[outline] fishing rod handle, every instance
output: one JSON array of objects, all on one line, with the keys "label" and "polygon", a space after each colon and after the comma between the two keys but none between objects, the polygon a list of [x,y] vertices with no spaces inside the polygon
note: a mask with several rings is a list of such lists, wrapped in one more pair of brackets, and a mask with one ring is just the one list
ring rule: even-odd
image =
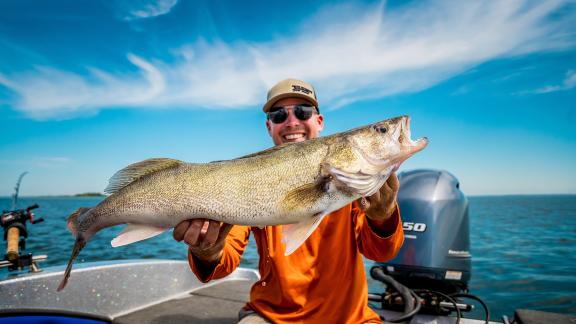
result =
[{"label": "fishing rod handle", "polygon": [[19,241],[20,233],[19,228],[15,227],[12,227],[8,229],[7,238],[7,246],[6,255],[8,260],[11,261],[18,259],[19,253],[18,251],[19,247]]}]

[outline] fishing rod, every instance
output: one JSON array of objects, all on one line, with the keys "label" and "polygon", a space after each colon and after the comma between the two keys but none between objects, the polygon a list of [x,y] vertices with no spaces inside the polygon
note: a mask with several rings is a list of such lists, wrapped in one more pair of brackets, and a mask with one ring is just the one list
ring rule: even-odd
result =
[{"label": "fishing rod", "polygon": [[15,192],[13,195],[12,207],[11,210],[16,210],[18,197],[20,185],[23,178],[23,177],[29,172],[25,171],[19,177],[16,184],[15,188]]},{"label": "fishing rod", "polygon": [[25,268],[29,267],[31,272],[37,272],[41,271],[37,264],[38,261],[43,261],[47,259],[46,255],[33,256],[31,252],[26,255],[21,255],[20,250],[25,250],[25,241],[28,236],[26,223],[29,222],[34,225],[45,220],[42,218],[35,218],[32,210],[38,208],[39,204],[34,204],[23,209],[16,209],[20,185],[23,177],[28,172],[23,172],[19,177],[15,187],[15,192],[13,196],[12,209],[8,211],[4,210],[0,215],[0,224],[4,231],[4,240],[7,241],[6,253],[3,260],[0,260],[0,268],[8,267],[9,271],[21,270]]}]

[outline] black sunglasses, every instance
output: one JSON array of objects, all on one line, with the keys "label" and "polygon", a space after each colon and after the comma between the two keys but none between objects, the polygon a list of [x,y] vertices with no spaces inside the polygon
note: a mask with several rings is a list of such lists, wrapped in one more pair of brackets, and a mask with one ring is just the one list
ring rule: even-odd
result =
[{"label": "black sunglasses", "polygon": [[[299,120],[304,121],[308,120],[317,110],[315,106],[307,104],[300,104],[293,107],[293,111],[295,115]],[[269,112],[267,113],[268,119],[272,122],[276,124],[280,124],[286,121],[288,117],[288,112],[286,107],[278,106],[280,107],[275,107],[271,108]]]}]

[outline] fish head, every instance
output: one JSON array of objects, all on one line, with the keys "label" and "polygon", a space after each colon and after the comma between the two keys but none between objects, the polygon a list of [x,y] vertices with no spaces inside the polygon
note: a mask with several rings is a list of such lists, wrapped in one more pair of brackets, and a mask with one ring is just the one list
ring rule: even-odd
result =
[{"label": "fish head", "polygon": [[329,150],[330,153],[322,166],[321,172],[328,173],[335,182],[335,187],[353,198],[362,197],[368,197],[374,194],[384,185],[391,173],[397,170],[401,163],[425,147],[428,141],[425,137],[414,141],[410,138],[410,120],[408,116],[402,116],[355,129],[344,133],[337,134],[332,137],[332,144]]},{"label": "fish head", "polygon": [[404,161],[427,146],[428,142],[427,138],[421,138],[417,140],[411,140],[410,121],[410,116],[401,116],[359,128],[351,132],[348,138],[363,169],[371,169],[376,171],[381,174],[386,171],[395,171],[400,165]]},{"label": "fish head", "polygon": [[382,121],[359,129],[357,133],[350,138],[361,151],[363,155],[373,160],[388,160],[400,158],[404,160],[421,150],[426,146],[428,142],[427,138],[422,138],[415,141],[411,140],[410,120],[410,116],[402,116]]}]

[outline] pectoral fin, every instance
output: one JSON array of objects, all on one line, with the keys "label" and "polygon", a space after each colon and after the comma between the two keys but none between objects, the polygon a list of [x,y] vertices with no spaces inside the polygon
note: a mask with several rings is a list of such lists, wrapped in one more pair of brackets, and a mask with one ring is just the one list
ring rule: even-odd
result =
[{"label": "pectoral fin", "polygon": [[331,185],[332,179],[332,175],[319,175],[313,183],[305,184],[288,192],[284,197],[281,203],[282,208],[287,211],[291,211],[302,208],[306,209],[312,206],[328,192],[331,192],[333,189]]},{"label": "pectoral fin", "polygon": [[337,180],[342,183],[352,191],[360,195],[365,197],[370,196],[380,189],[387,179],[388,175],[384,176],[377,174],[372,175],[361,172],[353,173],[347,172],[333,167],[328,170],[334,177]]},{"label": "pectoral fin", "polygon": [[115,238],[111,242],[112,247],[116,247],[130,244],[139,241],[147,239],[158,235],[168,230],[170,228],[157,227],[148,225],[134,224],[130,224]]},{"label": "pectoral fin", "polygon": [[320,223],[326,214],[327,213],[320,213],[303,221],[293,224],[282,225],[282,233],[283,237],[282,239],[286,246],[285,255],[287,256],[293,253],[312,233],[317,227]]}]

